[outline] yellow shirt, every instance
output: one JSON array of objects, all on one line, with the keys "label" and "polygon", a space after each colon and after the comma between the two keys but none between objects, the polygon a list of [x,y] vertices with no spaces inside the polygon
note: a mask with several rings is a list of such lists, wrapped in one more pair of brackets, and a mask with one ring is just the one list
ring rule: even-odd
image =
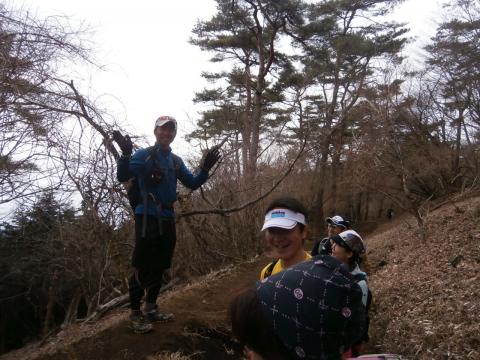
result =
[{"label": "yellow shirt", "polygon": [[[285,269],[284,268],[283,266],[283,262],[280,258],[279,260],[276,260],[276,262],[272,270],[270,275],[273,275],[280,272]],[[262,280],[266,277],[265,274],[270,266],[271,264],[272,263],[268,263],[262,270],[260,276],[260,280]],[[309,253],[305,252],[305,259],[304,261],[310,260],[312,257]]]}]

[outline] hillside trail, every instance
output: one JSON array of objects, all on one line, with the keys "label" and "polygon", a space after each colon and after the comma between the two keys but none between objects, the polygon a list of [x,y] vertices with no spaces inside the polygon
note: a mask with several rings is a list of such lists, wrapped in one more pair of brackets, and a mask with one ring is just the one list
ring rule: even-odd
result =
[{"label": "hillside trail", "polygon": [[[233,341],[226,321],[228,304],[235,291],[257,280],[261,269],[270,261],[261,255],[252,260],[214,272],[183,286],[161,295],[158,302],[163,311],[175,313],[175,321],[166,323],[155,323],[153,332],[146,334],[134,334],[129,327],[128,309],[115,309],[94,324],[74,324],[42,344],[31,344],[0,357],[1,360],[53,360],[68,359],[72,360],[115,359],[174,359],[163,354],[183,354],[196,360],[207,359],[242,359],[242,349]],[[381,225],[382,231],[394,226],[399,221],[395,220]]]},{"label": "hillside trail", "polygon": [[[445,205],[430,213],[424,230],[428,236],[422,239],[412,217],[404,215],[380,224],[369,234],[361,233],[366,240],[369,263],[369,283],[374,295],[374,305],[372,309],[371,337],[367,352],[390,352],[405,355],[409,359],[480,359],[480,323],[477,318],[480,307],[480,246],[480,198],[477,194]],[[175,322],[154,325],[154,332],[142,335],[134,334],[129,327],[128,309],[116,309],[94,324],[75,324],[48,339],[43,345],[33,344],[1,356],[0,360],[120,359],[174,360],[189,359],[195,360],[210,359],[242,359],[242,349],[232,340],[226,319],[226,309],[233,294],[238,288],[253,283],[258,277],[260,270],[270,260],[259,256],[249,261],[214,272],[161,295],[159,302],[161,309],[176,314]]]},{"label": "hillside trail", "polygon": [[175,320],[167,323],[155,323],[153,331],[147,334],[134,334],[129,327],[128,309],[116,309],[95,324],[73,325],[63,332],[55,336],[40,348],[36,343],[0,357],[3,360],[32,360],[83,359],[88,360],[107,359],[134,359],[157,358],[161,352],[189,354],[195,354],[194,359],[241,359],[241,350],[232,340],[226,327],[227,305],[235,290],[252,283],[257,279],[261,268],[268,260],[262,257],[257,257],[252,260],[235,266],[231,266],[203,277],[197,281],[161,295],[158,303],[162,310],[175,313]]}]

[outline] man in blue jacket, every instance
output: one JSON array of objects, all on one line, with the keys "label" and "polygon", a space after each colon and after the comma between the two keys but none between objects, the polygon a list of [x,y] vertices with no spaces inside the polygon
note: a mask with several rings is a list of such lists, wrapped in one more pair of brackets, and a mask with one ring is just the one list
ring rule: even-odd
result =
[{"label": "man in blue jacket", "polygon": [[[156,138],[155,146],[147,149],[139,149],[130,157],[132,150],[132,144],[128,136],[124,137],[117,132],[114,136],[122,151],[122,155],[118,162],[117,177],[120,182],[128,182],[132,183],[132,179],[138,183],[138,201],[134,202],[135,224],[135,245],[132,258],[132,265],[134,272],[129,282],[129,290],[132,327],[135,333],[145,333],[152,330],[152,321],[168,321],[173,319],[173,314],[159,312],[156,302],[162,283],[163,270],[170,269],[176,241],[176,234],[173,205],[176,200],[177,178],[184,185],[193,190],[197,189],[207,180],[209,171],[220,158],[218,149],[214,148],[206,154],[199,173],[195,176],[188,170],[181,158],[172,153],[170,146],[176,135],[177,129],[177,121],[171,116],[160,116],[155,123],[154,134]],[[143,313],[140,308],[141,300],[145,292],[146,297]]]}]

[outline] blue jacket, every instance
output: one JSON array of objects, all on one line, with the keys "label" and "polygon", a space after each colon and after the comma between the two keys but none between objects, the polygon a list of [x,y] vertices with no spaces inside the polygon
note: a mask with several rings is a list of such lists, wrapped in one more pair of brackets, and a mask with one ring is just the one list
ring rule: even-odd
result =
[{"label": "blue jacket", "polygon": [[[208,179],[208,172],[202,169],[196,177],[189,171],[180,157],[172,154],[171,149],[163,150],[156,148],[156,159],[157,163],[160,168],[163,178],[158,185],[148,185],[145,179],[150,179],[152,173],[154,168],[154,159],[150,158],[149,152],[145,149],[140,149],[134,153],[131,159],[122,157],[118,160],[117,173],[117,179],[122,182],[128,181],[131,177],[136,177],[140,188],[141,192],[151,193],[155,198],[156,204],[161,203],[163,206],[160,216],[167,218],[174,217],[174,212],[172,206],[177,197],[177,178],[185,186],[193,190],[199,188]],[[157,216],[157,212],[154,201],[148,201],[147,215]],[[135,208],[135,214],[144,214],[144,205],[142,200]],[[178,160],[174,161],[174,155]],[[178,162],[178,170],[175,168]]]}]

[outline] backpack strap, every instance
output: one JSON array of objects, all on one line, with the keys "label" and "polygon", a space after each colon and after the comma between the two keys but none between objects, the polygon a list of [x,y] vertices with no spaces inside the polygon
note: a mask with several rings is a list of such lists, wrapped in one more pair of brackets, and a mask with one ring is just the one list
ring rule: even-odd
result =
[{"label": "backpack strap", "polygon": [[[156,207],[159,232],[161,236],[163,233],[163,226],[161,217],[161,213],[163,204],[157,203],[155,197],[150,193],[146,193],[145,185],[144,180],[139,183],[140,192],[143,199],[144,209],[142,229],[142,237],[146,237],[147,211],[149,196],[150,196]],[[157,151],[156,146],[151,146],[146,148],[148,155],[144,162],[153,161],[153,168],[160,167],[158,163]],[[181,162],[180,157],[172,153],[171,152],[173,160],[175,171],[177,178],[180,172]]]},{"label": "backpack strap", "polygon": [[265,271],[264,274],[264,278],[270,277],[272,273],[275,266],[279,260],[278,259],[274,259],[268,266]]},{"label": "backpack strap", "polygon": [[[149,196],[151,196],[153,201],[156,203],[155,199],[152,194],[146,192],[145,181],[144,177],[138,183],[143,202],[144,207],[142,225],[142,237],[144,238],[146,237],[147,217],[147,212]],[[153,161],[153,167],[157,166],[157,162],[158,162],[156,154],[156,146],[151,146],[146,148],[148,155],[145,161],[146,164],[151,158]],[[156,204],[157,210],[157,217],[159,234],[162,235],[163,233],[162,222],[158,208],[162,204]]]},{"label": "backpack strap", "polygon": [[145,163],[146,163],[151,159],[153,159],[154,163],[154,167],[157,162],[156,149],[156,147],[155,146],[151,146],[146,148],[148,155],[146,159],[145,158]]},{"label": "backpack strap", "polygon": [[[141,174],[143,175],[136,178],[142,199],[144,199],[146,196],[145,175],[146,174]],[[155,165],[156,159],[156,155],[155,146],[151,146],[146,148],[146,150],[148,154],[146,158],[145,159],[145,164],[151,159],[153,159],[154,163],[154,167]]]},{"label": "backpack strap", "polygon": [[353,274],[353,277],[356,282],[358,282],[363,281],[361,280],[367,281],[367,278],[368,279],[366,274],[361,272],[359,273]]},{"label": "backpack strap", "polygon": [[[145,161],[146,162],[150,160],[151,159],[153,159],[155,167],[158,163],[157,155],[156,150],[156,146],[151,146],[147,148],[146,148],[148,155]],[[180,157],[172,152],[171,154],[172,156],[174,167],[175,172],[177,176],[179,175],[182,161]]]},{"label": "backpack strap", "polygon": [[174,167],[176,176],[178,177],[180,173],[181,163],[181,158],[172,152],[171,154],[173,159]]}]

